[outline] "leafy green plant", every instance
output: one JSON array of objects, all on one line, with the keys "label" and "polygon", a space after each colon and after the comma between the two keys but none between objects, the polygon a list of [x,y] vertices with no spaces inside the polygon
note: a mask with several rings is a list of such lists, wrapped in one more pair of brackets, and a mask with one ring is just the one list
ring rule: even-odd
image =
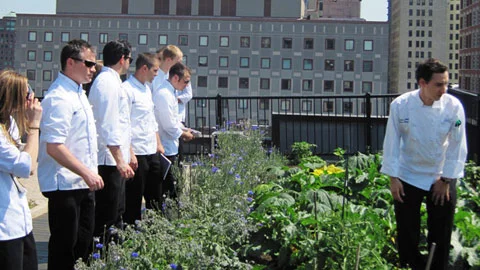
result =
[{"label": "leafy green plant", "polygon": [[313,148],[317,146],[315,144],[311,144],[304,141],[300,142],[296,142],[292,144],[291,149],[292,147],[291,155],[290,159],[292,164],[296,165],[300,163],[303,158],[305,158],[309,157],[313,155],[312,151],[312,147]]}]

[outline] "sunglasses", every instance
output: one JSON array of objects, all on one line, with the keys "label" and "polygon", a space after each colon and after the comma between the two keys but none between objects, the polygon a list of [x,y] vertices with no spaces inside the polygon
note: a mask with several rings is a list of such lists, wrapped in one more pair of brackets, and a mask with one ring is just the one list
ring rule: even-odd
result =
[{"label": "sunglasses", "polygon": [[182,81],[186,84],[189,84],[190,82],[190,80],[184,80]]},{"label": "sunglasses", "polygon": [[85,60],[73,57],[70,57],[70,58],[80,62],[83,62],[87,68],[90,68],[96,65],[96,62]]},{"label": "sunglasses", "polygon": [[134,58],[128,56],[124,56],[125,59],[129,61],[129,65],[130,64],[134,61]]}]

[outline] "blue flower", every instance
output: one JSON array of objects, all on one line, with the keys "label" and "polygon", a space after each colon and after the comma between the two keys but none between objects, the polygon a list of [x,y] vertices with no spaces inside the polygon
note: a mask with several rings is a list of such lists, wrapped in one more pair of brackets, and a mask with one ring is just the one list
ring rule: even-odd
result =
[{"label": "blue flower", "polygon": [[234,173],[233,170],[231,170],[227,173],[231,175]]},{"label": "blue flower", "polygon": [[234,157],[237,155],[234,153],[232,153],[231,156]]},{"label": "blue flower", "polygon": [[175,263],[171,263],[170,266],[171,269],[177,269],[177,265]]},{"label": "blue flower", "polygon": [[242,177],[238,174],[236,174],[235,177],[236,179],[240,179]]},{"label": "blue flower", "polygon": [[93,256],[94,259],[99,259],[100,257],[100,253],[94,253]]},{"label": "blue flower", "polygon": [[140,255],[136,252],[132,252],[131,255],[132,258],[136,258]]},{"label": "blue flower", "polygon": [[214,166],[213,166],[211,171],[213,172],[211,173],[215,173],[220,169],[218,168]]},{"label": "blue flower", "polygon": [[238,159],[239,161],[243,160],[243,157],[239,156],[241,157],[238,157]]},{"label": "blue flower", "polygon": [[256,129],[257,131],[259,127],[257,126],[252,126],[251,129],[255,131]]},{"label": "blue flower", "polygon": [[209,154],[207,155],[211,158],[214,158],[215,156],[215,154],[211,153],[213,154]]},{"label": "blue flower", "polygon": [[249,190],[248,193],[249,196],[251,196],[255,193],[253,191]]},{"label": "blue flower", "polygon": [[198,166],[198,163],[194,162],[191,164],[191,168],[192,166],[193,168]]},{"label": "blue flower", "polygon": [[254,200],[250,197],[248,197],[247,200],[248,202],[252,202]]},{"label": "blue flower", "polygon": [[96,248],[101,249],[103,248],[103,244],[99,243],[97,243],[96,246]]}]

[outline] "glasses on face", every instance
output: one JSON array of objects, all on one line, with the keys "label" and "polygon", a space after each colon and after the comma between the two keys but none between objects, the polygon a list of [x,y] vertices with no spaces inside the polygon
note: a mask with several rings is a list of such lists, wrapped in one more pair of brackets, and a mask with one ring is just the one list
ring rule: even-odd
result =
[{"label": "glasses on face", "polygon": [[125,59],[129,61],[129,63],[130,65],[133,61],[135,59],[129,56],[124,56],[124,60]]},{"label": "glasses on face", "polygon": [[190,80],[184,80],[183,78],[183,82],[186,84],[189,84],[190,82]]},{"label": "glasses on face", "polygon": [[28,92],[26,98],[26,100],[30,100],[30,99],[34,94],[34,92],[30,85],[28,85],[27,88],[28,88]]},{"label": "glasses on face", "polygon": [[83,62],[87,68],[90,68],[96,65],[96,62],[86,60],[78,58],[72,57],[70,57],[70,58],[80,62]]}]

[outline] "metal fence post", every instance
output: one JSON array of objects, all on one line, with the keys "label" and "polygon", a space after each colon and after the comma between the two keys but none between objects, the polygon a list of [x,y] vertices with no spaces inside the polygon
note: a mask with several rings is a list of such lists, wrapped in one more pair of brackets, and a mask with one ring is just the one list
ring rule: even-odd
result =
[{"label": "metal fence post", "polygon": [[222,115],[222,96],[219,94],[217,94],[216,99],[216,125],[219,129],[220,128],[223,126],[222,119],[223,118]]},{"label": "metal fence post", "polygon": [[366,93],[365,98],[366,122],[366,150],[367,154],[370,154],[372,143],[372,129],[371,110],[371,97],[370,93]]}]

